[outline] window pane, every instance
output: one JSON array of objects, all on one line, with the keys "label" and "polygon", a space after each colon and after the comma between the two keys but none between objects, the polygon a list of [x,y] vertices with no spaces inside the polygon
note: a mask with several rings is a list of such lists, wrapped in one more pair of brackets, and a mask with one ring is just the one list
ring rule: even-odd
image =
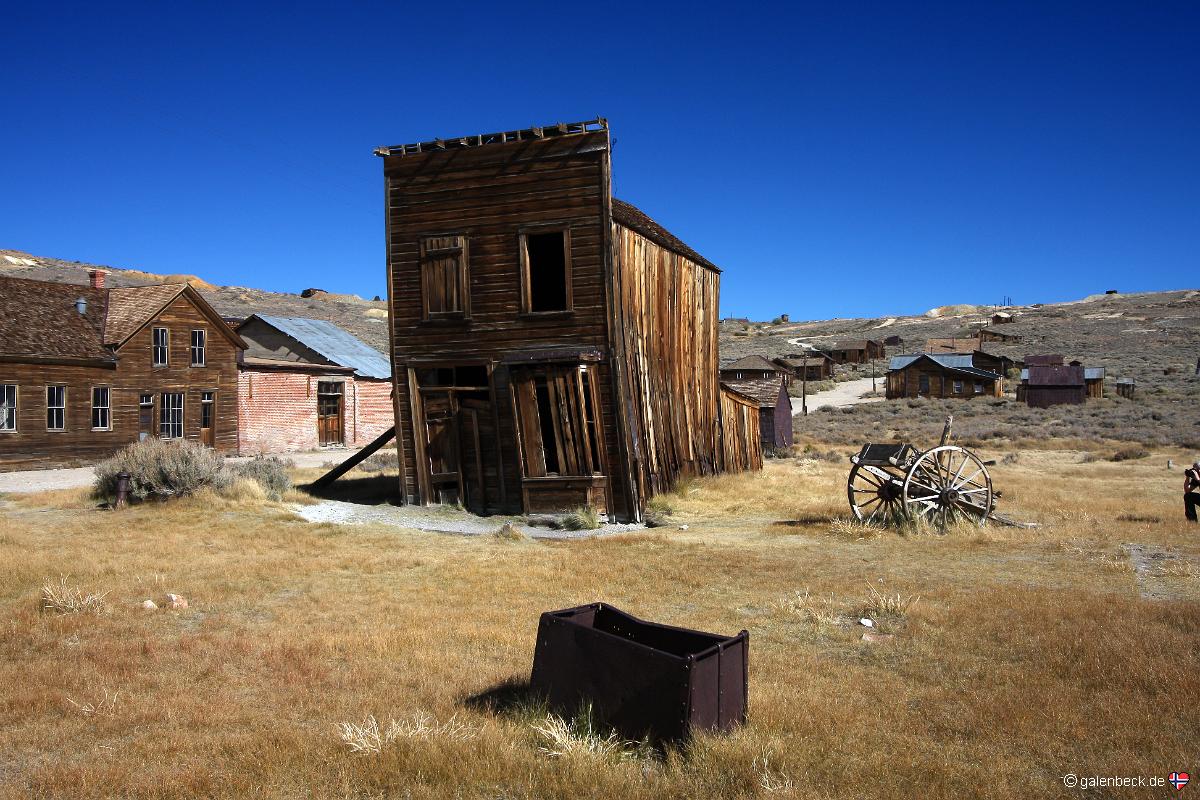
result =
[{"label": "window pane", "polygon": [[153,365],[158,366],[168,365],[169,356],[169,334],[167,328],[153,328],[153,335],[152,352]]},{"label": "window pane", "polygon": [[12,431],[16,430],[16,385],[0,385],[0,430]]},{"label": "window pane", "polygon": [[110,410],[109,395],[110,391],[108,387],[94,387],[92,391],[92,427],[96,429],[109,429],[110,425]]},{"label": "window pane", "polygon": [[184,397],[182,393],[163,393],[160,415],[160,436],[165,439],[176,438],[183,438],[183,421]]},{"label": "window pane", "polygon": [[525,247],[527,262],[528,298],[530,312],[567,310],[567,286],[565,242],[565,231],[559,231],[525,235]]},{"label": "window pane", "polygon": [[47,386],[47,429],[52,430],[65,430],[65,387],[59,386]]},{"label": "window pane", "polygon": [[206,330],[193,330],[191,333],[191,362],[193,366],[203,366],[206,362]]}]

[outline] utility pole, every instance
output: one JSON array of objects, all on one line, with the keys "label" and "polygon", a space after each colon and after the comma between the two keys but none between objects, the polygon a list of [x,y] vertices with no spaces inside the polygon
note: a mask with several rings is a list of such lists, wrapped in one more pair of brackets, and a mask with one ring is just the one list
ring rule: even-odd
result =
[{"label": "utility pole", "polygon": [[[807,363],[808,359],[806,356],[803,360],[802,373],[802,415],[806,416],[808,412],[807,407],[807,394],[806,390],[807,372]],[[1198,360],[1198,374],[1200,374],[1200,360]]]},{"label": "utility pole", "polygon": [[872,356],[870,363],[871,363],[872,391],[873,395],[876,391],[876,383],[875,360]]}]

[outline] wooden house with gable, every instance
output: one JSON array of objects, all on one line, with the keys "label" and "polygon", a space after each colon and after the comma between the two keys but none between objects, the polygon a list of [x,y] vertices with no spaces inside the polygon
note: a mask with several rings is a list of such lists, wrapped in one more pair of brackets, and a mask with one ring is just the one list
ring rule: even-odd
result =
[{"label": "wooden house with gable", "polygon": [[735,390],[741,395],[754,398],[758,403],[760,436],[762,447],[780,451],[793,445],[793,423],[791,399],[782,376],[777,375],[763,378],[740,380],[730,380],[722,379],[722,385]]},{"label": "wooden house with gable", "polygon": [[979,397],[1000,397],[1003,391],[1002,377],[997,373],[975,366],[971,354],[939,354],[922,353],[896,356],[890,360],[886,381],[885,395],[887,399],[896,399],[922,397],[964,399]]},{"label": "wooden house with gable", "polygon": [[723,396],[718,374],[719,269],[637,208],[611,196],[611,137],[605,120],[591,121],[378,148],[384,176],[392,367],[402,496],[409,503],[461,502],[475,512],[551,511],[590,505],[619,519],[639,519],[650,496],[671,488],[680,477],[761,465],[757,430],[749,430],[754,402]]},{"label": "wooden house with gable", "polygon": [[774,362],[761,355],[749,355],[726,364],[720,368],[720,378],[724,381],[759,380],[778,378],[784,370]]},{"label": "wooden house with gable", "polygon": [[98,460],[141,438],[189,439],[225,452],[235,452],[238,444],[237,365],[245,344],[189,283],[105,288],[105,271],[93,270],[88,286],[0,276],[0,470],[58,467]]}]

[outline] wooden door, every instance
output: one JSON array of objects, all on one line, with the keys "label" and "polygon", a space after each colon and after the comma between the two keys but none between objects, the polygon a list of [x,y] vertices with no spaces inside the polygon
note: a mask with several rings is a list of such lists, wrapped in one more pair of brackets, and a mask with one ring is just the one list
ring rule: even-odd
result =
[{"label": "wooden door", "polygon": [[460,447],[459,426],[457,418],[458,407],[453,392],[446,390],[436,390],[422,389],[422,396],[425,437],[424,449],[426,455],[429,484],[433,502],[450,503],[461,502],[464,493],[460,468]]},{"label": "wooden door", "polygon": [[498,484],[500,477],[498,455],[495,444],[495,430],[493,410],[490,401],[476,398],[465,398],[460,401],[457,437],[460,445],[462,481],[464,493],[464,504],[471,512],[482,514],[499,509]]},{"label": "wooden door", "polygon": [[144,440],[154,435],[154,395],[147,393],[140,393],[139,398],[139,440]]},{"label": "wooden door", "polygon": [[201,393],[201,412],[200,435],[200,444],[213,449],[215,441],[214,429],[215,413],[215,392],[207,391]]},{"label": "wooden door", "polygon": [[320,446],[342,445],[344,440],[343,433],[343,384],[339,382],[323,382],[318,382],[318,393],[317,397],[318,411],[318,441]]}]

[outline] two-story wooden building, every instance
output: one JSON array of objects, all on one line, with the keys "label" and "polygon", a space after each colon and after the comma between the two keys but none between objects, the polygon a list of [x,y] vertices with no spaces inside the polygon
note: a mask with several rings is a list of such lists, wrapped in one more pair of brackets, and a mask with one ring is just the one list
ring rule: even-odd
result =
[{"label": "two-story wooden building", "polygon": [[0,470],[51,467],[82,463],[106,457],[121,446],[148,436],[194,440],[223,451],[237,451],[237,362],[245,344],[192,286],[182,283],[105,289],[105,272],[92,271],[90,286],[0,277]]},{"label": "two-story wooden building", "polygon": [[402,496],[409,503],[459,502],[479,512],[558,510],[588,504],[622,519],[639,519],[649,497],[672,487],[681,476],[761,463],[761,453],[726,453],[727,441],[758,449],[757,430],[726,437],[728,427],[747,424],[749,414],[726,415],[718,374],[719,269],[635,207],[612,197],[609,129],[604,119],[583,122],[379,148],[385,180],[391,345]]}]

